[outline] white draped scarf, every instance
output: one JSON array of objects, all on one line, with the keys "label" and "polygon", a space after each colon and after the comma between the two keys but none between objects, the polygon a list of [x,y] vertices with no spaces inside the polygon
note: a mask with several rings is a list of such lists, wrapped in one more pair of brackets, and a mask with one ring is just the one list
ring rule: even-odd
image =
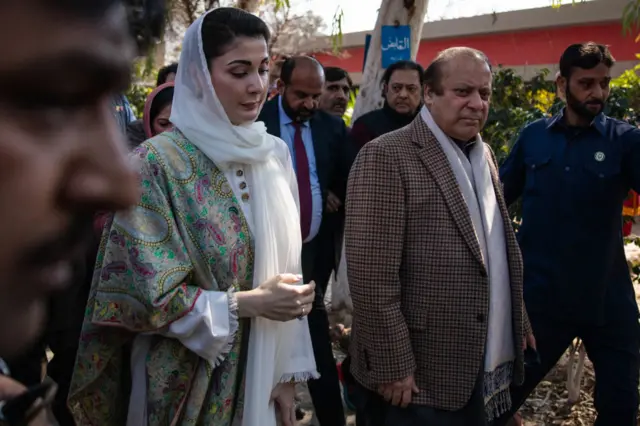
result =
[{"label": "white draped scarf", "polygon": [[509,386],[511,382],[515,352],[513,335],[511,291],[504,223],[497,201],[488,163],[487,147],[478,134],[468,158],[453,140],[444,133],[435,122],[425,105],[421,111],[421,116],[441,146],[448,160],[468,209],[489,278],[489,314],[484,369],[484,390],[485,404],[488,420],[498,417],[510,408]]},{"label": "white draped scarf", "polygon": [[[218,166],[228,163],[239,163],[245,165],[250,182],[251,194],[252,229],[255,255],[253,287],[256,287],[269,278],[281,273],[301,274],[301,253],[302,243],[299,211],[294,173],[290,161],[286,165],[279,161],[275,153],[282,140],[268,134],[262,121],[239,126],[232,125],[214,90],[203,50],[201,32],[205,14],[193,23],[186,32],[180,59],[170,120],[185,136],[194,145]],[[252,319],[251,326],[244,398],[243,426],[276,426],[276,418],[273,405],[270,401],[271,392],[278,383],[291,380],[301,381],[318,376],[306,318],[282,323],[258,317]]]}]

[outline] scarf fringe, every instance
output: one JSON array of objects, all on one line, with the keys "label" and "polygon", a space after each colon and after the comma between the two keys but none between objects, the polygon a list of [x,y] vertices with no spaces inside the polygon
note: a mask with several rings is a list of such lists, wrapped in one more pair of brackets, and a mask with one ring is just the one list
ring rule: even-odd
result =
[{"label": "scarf fringe", "polygon": [[513,372],[513,362],[509,361],[500,365],[493,371],[484,373],[484,398],[486,419],[490,422],[506,413],[512,407],[512,402],[509,388],[512,382]]},{"label": "scarf fringe", "polygon": [[320,374],[316,370],[312,371],[300,372],[292,373],[288,373],[283,375],[278,383],[302,383],[314,379],[314,380],[320,378]]},{"label": "scarf fringe", "polygon": [[220,366],[227,358],[233,348],[237,332],[239,328],[238,307],[237,299],[235,295],[235,289],[232,285],[227,292],[228,299],[229,321],[229,334],[227,343],[215,359],[212,366],[214,369]]}]

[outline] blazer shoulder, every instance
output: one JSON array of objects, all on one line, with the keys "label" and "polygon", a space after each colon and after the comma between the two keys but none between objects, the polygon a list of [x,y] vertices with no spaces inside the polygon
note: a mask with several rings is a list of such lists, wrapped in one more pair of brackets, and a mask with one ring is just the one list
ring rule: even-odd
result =
[{"label": "blazer shoulder", "polygon": [[346,130],[346,125],[343,119],[330,114],[319,109],[316,113],[316,120],[324,125],[325,124],[330,125],[334,128],[339,128],[344,127]]},{"label": "blazer shoulder", "polygon": [[377,141],[381,144],[388,147],[390,149],[396,147],[400,147],[413,142],[413,135],[412,124],[406,126],[392,131],[384,134],[378,137],[371,142]]},{"label": "blazer shoulder", "polygon": [[360,124],[366,123],[372,120],[375,120],[379,115],[383,114],[383,110],[381,109],[377,109],[368,112],[359,117],[351,124],[354,125],[357,123]]},{"label": "blazer shoulder", "polygon": [[386,155],[393,155],[402,150],[407,145],[412,143],[413,138],[410,126],[407,126],[382,135],[365,144],[361,151],[370,151],[373,153],[383,153]]}]

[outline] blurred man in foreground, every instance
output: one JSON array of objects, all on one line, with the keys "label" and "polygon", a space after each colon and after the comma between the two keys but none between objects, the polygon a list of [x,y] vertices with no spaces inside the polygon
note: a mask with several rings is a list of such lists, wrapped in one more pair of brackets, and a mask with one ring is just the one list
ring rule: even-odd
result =
[{"label": "blurred man in foreground", "polygon": [[[111,95],[123,91],[129,83],[131,63],[136,50],[127,25],[128,16],[139,42],[147,41],[163,22],[161,0],[145,2],[110,0],[8,0],[0,3],[0,123],[0,201],[3,207],[0,213],[0,233],[3,238],[0,248],[0,357],[20,354],[40,335],[47,313],[46,304],[56,292],[66,291],[82,275],[75,266],[83,263],[88,241],[92,240],[93,214],[100,210],[116,210],[128,207],[137,201],[136,177],[127,165],[123,136],[117,128],[111,109]],[[8,399],[22,392],[24,387],[3,376],[0,380],[0,399]],[[44,72],[49,78],[46,83],[40,77]],[[67,308],[75,308],[72,296]],[[51,79],[65,84],[49,84]]]}]

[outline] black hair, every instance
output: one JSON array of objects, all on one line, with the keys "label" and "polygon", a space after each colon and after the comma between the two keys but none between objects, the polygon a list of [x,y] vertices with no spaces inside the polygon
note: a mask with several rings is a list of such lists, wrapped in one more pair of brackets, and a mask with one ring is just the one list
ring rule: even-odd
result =
[{"label": "black hair", "polygon": [[387,86],[393,74],[393,73],[399,70],[412,70],[416,71],[419,75],[420,82],[421,86],[424,85],[424,70],[422,66],[416,62],[408,60],[402,60],[404,61],[399,61],[392,64],[386,69],[383,75],[380,83]]},{"label": "black hair", "polygon": [[353,82],[348,72],[342,68],[336,67],[324,67],[325,79],[328,82],[334,82],[346,79],[349,87],[352,88],[353,86]]},{"label": "black hair", "polygon": [[584,69],[592,69],[601,64],[603,64],[610,69],[615,64],[615,60],[607,46],[591,42],[585,42],[587,43],[573,44],[568,47],[561,56],[559,65],[560,69],[560,75],[568,79],[571,75],[574,67]]},{"label": "black hair", "polygon": [[46,6],[70,15],[88,19],[98,20],[104,17],[106,12],[112,8],[121,5],[125,6],[130,31],[137,43],[138,47],[141,52],[147,51],[151,45],[161,39],[165,24],[165,0],[45,0]]},{"label": "black hair", "polygon": [[314,65],[320,70],[324,73],[324,70],[321,64],[314,58],[310,56],[293,56],[295,57],[290,57],[285,60],[282,65],[280,75],[280,79],[285,85],[289,85],[291,81],[294,70],[299,63],[303,62]]},{"label": "black hair", "polygon": [[203,51],[209,67],[211,67],[212,60],[225,54],[228,48],[237,37],[264,38],[268,46],[271,36],[268,27],[264,21],[258,17],[248,12],[235,8],[223,7],[215,9],[207,14],[202,24],[202,31]]},{"label": "black hair", "polygon": [[437,95],[441,95],[443,91],[442,84],[442,67],[449,61],[454,58],[461,56],[471,57],[485,62],[491,71],[492,68],[489,59],[482,51],[468,47],[451,47],[438,53],[436,57],[427,68],[424,74],[424,84],[434,91]]},{"label": "black hair", "polygon": [[177,74],[178,68],[178,63],[173,63],[171,64],[166,66],[160,69],[158,73],[157,78],[156,87],[161,85],[167,82],[167,78],[169,74]]},{"label": "black hair", "polygon": [[149,112],[150,123],[152,124],[155,119],[158,115],[167,105],[172,103],[174,94],[174,86],[170,86],[165,88],[158,92],[152,102]]}]

